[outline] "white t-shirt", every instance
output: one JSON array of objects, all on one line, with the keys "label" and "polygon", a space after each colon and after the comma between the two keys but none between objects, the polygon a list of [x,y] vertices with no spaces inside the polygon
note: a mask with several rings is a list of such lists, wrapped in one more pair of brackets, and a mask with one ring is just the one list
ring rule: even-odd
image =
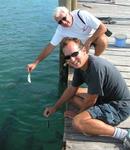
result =
[{"label": "white t-shirt", "polygon": [[99,26],[101,22],[101,21],[94,16],[88,12],[84,10],[80,10],[79,15],[80,15],[80,16],[83,20],[85,23],[85,24],[82,22],[78,16],[77,12],[79,11],[79,10],[75,10],[71,12],[71,14],[73,17],[73,23],[71,27],[64,27],[60,25],[58,25],[58,26],[55,33],[50,42],[52,45],[56,46],[61,42],[64,37],[72,37],[80,39],[84,44],[85,42],[88,38],[92,36]]}]

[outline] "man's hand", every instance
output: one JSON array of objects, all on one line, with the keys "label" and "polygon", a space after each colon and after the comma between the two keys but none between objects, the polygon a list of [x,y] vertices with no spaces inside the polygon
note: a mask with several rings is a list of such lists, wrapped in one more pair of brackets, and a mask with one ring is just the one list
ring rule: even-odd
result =
[{"label": "man's hand", "polygon": [[31,72],[36,68],[37,64],[35,63],[31,63],[33,64],[28,64],[27,67],[27,71],[30,72]]},{"label": "man's hand", "polygon": [[65,113],[64,111],[64,116],[69,118],[72,119],[77,115],[77,113],[73,111],[66,111]]},{"label": "man's hand", "polygon": [[46,107],[43,113],[43,115],[46,117],[48,117],[57,111],[56,110],[54,107],[47,107],[47,109]]}]

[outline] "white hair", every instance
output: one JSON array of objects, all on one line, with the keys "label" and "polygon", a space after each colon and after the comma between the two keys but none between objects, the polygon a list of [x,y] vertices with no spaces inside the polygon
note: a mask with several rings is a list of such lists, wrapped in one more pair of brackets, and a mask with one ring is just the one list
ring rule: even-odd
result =
[{"label": "white hair", "polygon": [[56,7],[56,8],[53,13],[53,17],[56,18],[60,16],[61,12],[64,12],[65,14],[69,13],[69,11],[66,7],[62,6],[63,7],[59,6],[61,7]]}]

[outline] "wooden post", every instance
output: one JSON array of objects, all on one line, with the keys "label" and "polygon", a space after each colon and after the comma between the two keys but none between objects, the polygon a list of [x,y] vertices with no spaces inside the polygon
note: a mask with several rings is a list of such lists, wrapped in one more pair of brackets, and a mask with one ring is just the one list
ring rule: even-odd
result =
[{"label": "wooden post", "polygon": [[[59,55],[60,59],[59,57],[60,62],[59,67],[59,77],[60,81],[58,82],[60,82],[59,87],[64,90],[64,89],[67,85],[68,75],[68,66],[64,66],[65,60],[64,61],[64,56],[62,50],[62,42],[60,45],[60,57]],[[64,6],[69,9],[69,11],[73,10],[77,8],[77,0],[59,0],[59,6]],[[60,90],[61,94],[63,92]]]},{"label": "wooden post", "polygon": [[[62,51],[63,47],[62,46],[62,42],[60,45],[60,53],[59,58],[60,56],[59,61],[60,59],[59,70],[59,78],[60,76],[59,81],[59,94],[60,96],[62,92],[63,94],[64,89],[69,85],[69,87],[71,82],[72,76],[69,75],[68,77],[68,72],[70,72],[70,67],[69,69],[67,64],[67,66],[64,66],[65,61],[64,56]],[[59,6],[64,6],[68,8],[69,10],[70,11],[75,9],[76,7],[77,9],[77,0],[59,0]],[[66,110],[68,106],[65,104],[65,106],[64,104],[65,108]],[[64,150],[64,145],[63,148]]]},{"label": "wooden post", "polygon": [[71,10],[77,9],[77,0],[71,0]]},{"label": "wooden post", "polygon": [[70,10],[71,12],[71,0],[59,0],[59,6],[64,6]]},{"label": "wooden post", "polygon": [[[65,89],[67,85],[68,73],[68,66],[64,66],[65,60],[64,61],[64,56],[62,50],[62,42],[60,45],[60,53],[59,58],[60,56],[59,61],[60,59],[59,70],[59,80],[60,84],[59,82],[60,91],[59,89],[60,93],[63,93],[61,92]],[[59,6],[64,6],[70,10],[71,12],[71,0],[59,0]],[[61,90],[62,88],[62,91]]]}]

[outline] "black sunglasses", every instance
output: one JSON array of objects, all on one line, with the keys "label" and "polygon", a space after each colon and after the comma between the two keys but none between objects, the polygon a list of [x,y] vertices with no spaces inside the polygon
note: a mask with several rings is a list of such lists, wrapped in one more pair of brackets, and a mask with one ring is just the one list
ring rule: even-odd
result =
[{"label": "black sunglasses", "polygon": [[59,19],[58,24],[62,24],[62,21],[66,21],[67,19],[66,15],[65,17],[63,17],[60,21]]},{"label": "black sunglasses", "polygon": [[70,55],[64,56],[65,61],[66,60],[68,60],[72,57],[76,57],[77,55],[78,57],[79,51],[75,52],[74,52]]}]

